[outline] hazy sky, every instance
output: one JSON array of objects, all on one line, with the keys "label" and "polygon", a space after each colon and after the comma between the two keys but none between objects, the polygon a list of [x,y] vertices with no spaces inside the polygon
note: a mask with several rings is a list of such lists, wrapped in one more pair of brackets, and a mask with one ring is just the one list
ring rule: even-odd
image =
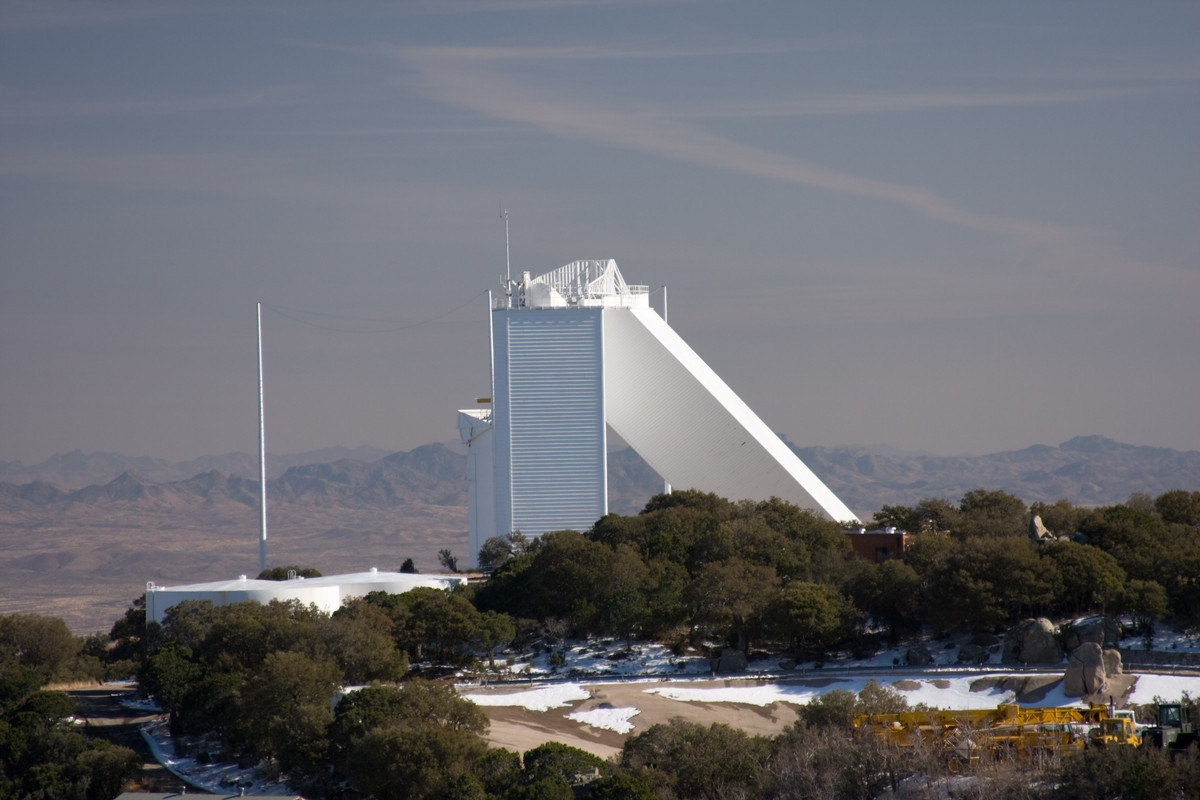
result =
[{"label": "hazy sky", "polygon": [[1200,5],[1194,2],[856,3],[521,0],[342,2],[6,2],[0,11],[0,459],[33,462],[76,448],[179,459],[257,447],[256,300],[263,300],[269,449],[289,453],[339,444],[403,449],[456,437],[455,411],[488,392],[486,296],[505,269],[501,201],[510,213],[513,271],[544,272],[579,258],[616,258],[629,282],[669,287],[670,322],[769,425],[800,445],[881,443],[937,453],[995,452],[1095,433],[1136,444],[1200,450]]}]

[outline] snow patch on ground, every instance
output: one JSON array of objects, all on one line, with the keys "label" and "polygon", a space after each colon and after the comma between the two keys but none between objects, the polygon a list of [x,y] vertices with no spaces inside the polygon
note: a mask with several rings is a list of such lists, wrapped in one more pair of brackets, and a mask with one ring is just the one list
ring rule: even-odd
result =
[{"label": "snow patch on ground", "polygon": [[982,691],[972,692],[970,686],[981,678],[1002,678],[1003,674],[989,674],[951,677],[942,679],[922,680],[914,681],[920,685],[913,690],[902,690],[890,685],[900,693],[912,707],[921,704],[931,707],[950,709],[965,709],[992,708],[1002,703],[1011,702],[1014,698],[1013,692],[994,686]]},{"label": "snow patch on ground", "polygon": [[[917,688],[897,688],[884,676],[868,676],[830,680],[819,687],[785,682],[738,686],[708,687],[675,686],[650,688],[644,691],[681,702],[730,703],[763,706],[778,702],[802,705],[837,688],[857,694],[872,678],[885,687],[896,689],[913,707],[919,704],[942,709],[982,709],[1016,701],[1014,692],[995,686],[979,691],[971,691],[971,685],[982,679],[997,679],[1008,677],[1007,673],[998,672],[929,679],[905,679],[905,687],[916,682]],[[1137,683],[1131,703],[1150,703],[1154,695],[1166,698],[1177,698],[1186,690],[1193,696],[1200,695],[1200,678],[1193,676],[1175,676],[1143,674],[1137,676]],[[1041,700],[1023,703],[1027,707],[1069,707],[1082,705],[1080,698],[1065,696],[1060,683],[1048,691]]]},{"label": "snow patch on ground", "polygon": [[565,707],[576,701],[589,699],[592,693],[575,683],[565,683],[528,690],[503,694],[465,694],[461,696],[480,706],[508,706],[523,707],[530,710],[543,712],[553,708]]},{"label": "snow patch on ground", "polygon": [[1182,676],[1155,674],[1139,674],[1133,691],[1128,702],[1132,704],[1148,704],[1153,702],[1156,696],[1167,702],[1178,702],[1185,691],[1193,698],[1200,697],[1200,677],[1194,676]]},{"label": "snow patch on ground", "polygon": [[780,684],[765,684],[758,686],[698,687],[688,687],[676,686],[645,689],[646,693],[657,694],[665,698],[682,702],[694,702],[713,703],[720,702],[764,706],[779,702],[798,704],[806,704],[819,695],[836,688],[849,688],[849,686],[831,686],[820,688]]},{"label": "snow patch on ground", "polygon": [[[510,673],[541,677],[552,676],[571,679],[595,677],[632,677],[650,675],[695,675],[710,672],[710,663],[707,657],[678,657],[662,644],[639,643],[627,649],[612,640],[593,640],[586,642],[573,642],[543,652],[529,659],[512,664],[509,668]],[[555,654],[562,660],[560,665],[551,664]]]},{"label": "snow patch on ground", "polygon": [[1021,704],[1026,707],[1052,708],[1057,707],[1084,707],[1088,705],[1078,697],[1067,696],[1063,691],[1063,684],[1060,682],[1049,689],[1041,700],[1025,702]]},{"label": "snow patch on ground", "polygon": [[[1153,637],[1153,650],[1157,651],[1174,652],[1200,653],[1200,632],[1186,633],[1159,626]],[[1145,636],[1128,636],[1121,640],[1120,647],[1132,650],[1145,650]]]},{"label": "snow patch on ground", "polygon": [[151,713],[160,713],[164,710],[153,700],[139,697],[133,694],[129,694],[119,700],[119,705],[126,709]]},{"label": "snow patch on ground", "polygon": [[258,768],[241,769],[234,763],[202,764],[195,759],[176,757],[167,722],[163,719],[141,725],[141,735],[150,748],[156,760],[174,775],[192,786],[216,794],[238,794],[241,790],[247,795],[292,796],[297,794],[283,781],[268,781],[263,779]]},{"label": "snow patch on ground", "polygon": [[594,727],[614,731],[619,734],[626,734],[633,730],[633,724],[630,720],[641,711],[635,707],[624,707],[622,708],[598,708],[587,711],[575,712],[564,716],[569,719]]},{"label": "snow patch on ground", "polygon": [[[534,655],[522,654],[506,670],[510,677],[551,678],[584,681],[590,678],[678,677],[682,678],[711,675],[710,658],[699,655],[677,656],[662,644],[636,643],[626,650],[623,641],[610,639],[567,642]],[[779,655],[757,658],[747,665],[746,676],[806,673],[823,668],[876,668],[882,671],[905,667],[908,650],[915,645],[925,646],[932,658],[931,667],[956,668],[967,666],[1003,671],[1007,666],[1002,663],[1002,646],[998,644],[989,647],[982,663],[959,664],[958,659],[959,648],[969,640],[965,636],[956,639],[911,641],[857,659],[849,652],[834,653],[824,662],[793,662]],[[1154,638],[1154,650],[1168,652],[1200,652],[1200,633],[1183,633],[1161,626]],[[1142,637],[1125,637],[1120,647],[1138,650],[1145,648]]]}]

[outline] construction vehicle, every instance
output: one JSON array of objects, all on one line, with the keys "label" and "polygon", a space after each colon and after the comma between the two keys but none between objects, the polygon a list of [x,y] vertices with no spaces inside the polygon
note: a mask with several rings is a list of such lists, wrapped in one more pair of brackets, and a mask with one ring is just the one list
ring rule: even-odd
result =
[{"label": "construction vehicle", "polygon": [[1183,752],[1200,741],[1191,718],[1191,706],[1185,703],[1169,703],[1156,706],[1156,723],[1143,731],[1142,740],[1144,746],[1170,750],[1172,755]]},{"label": "construction vehicle", "polygon": [[1093,728],[1089,735],[1088,745],[1105,746],[1114,746],[1118,745],[1135,746],[1142,742],[1137,732],[1132,712],[1118,711],[1112,715],[1101,718],[1097,727]]},{"label": "construction vehicle", "polygon": [[1092,705],[1088,708],[1023,708],[1015,704],[1002,704],[993,709],[912,711],[890,714],[856,715],[854,720],[855,737],[875,737],[889,746],[912,751],[921,746],[940,748],[950,771],[962,772],[985,760],[1002,760],[1013,757],[1029,760],[1039,754],[1080,752],[1087,746],[1136,746],[1138,742],[1132,719],[1126,716],[1119,717],[1103,705]]}]

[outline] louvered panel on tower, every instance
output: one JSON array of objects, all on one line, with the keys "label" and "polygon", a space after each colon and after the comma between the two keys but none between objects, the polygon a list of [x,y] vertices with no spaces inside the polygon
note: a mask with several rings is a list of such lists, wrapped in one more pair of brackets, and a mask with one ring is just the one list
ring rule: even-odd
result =
[{"label": "louvered panel on tower", "polygon": [[509,492],[507,498],[509,508],[501,513],[513,529],[532,535],[565,528],[585,530],[607,512],[603,375],[602,319],[600,309],[542,309],[516,313],[497,313],[497,343],[504,342],[497,352],[497,428],[506,427],[507,453],[496,453],[507,462]]}]

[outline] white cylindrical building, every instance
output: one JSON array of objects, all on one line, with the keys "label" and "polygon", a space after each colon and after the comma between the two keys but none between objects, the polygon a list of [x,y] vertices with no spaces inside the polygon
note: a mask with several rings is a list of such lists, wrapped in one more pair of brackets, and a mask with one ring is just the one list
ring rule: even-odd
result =
[{"label": "white cylindrical building", "polygon": [[295,578],[284,581],[250,579],[243,575],[233,580],[191,584],[167,587],[148,583],[146,594],[146,617],[148,622],[162,623],[169,608],[186,600],[211,601],[215,607],[250,601],[266,604],[274,600],[284,601],[295,600],[306,606],[313,605],[322,611],[333,614],[349,597],[362,597],[373,591],[383,591],[393,594],[401,594],[417,587],[448,589],[467,582],[465,576],[386,572],[373,569],[366,572],[335,575],[312,578]]}]

